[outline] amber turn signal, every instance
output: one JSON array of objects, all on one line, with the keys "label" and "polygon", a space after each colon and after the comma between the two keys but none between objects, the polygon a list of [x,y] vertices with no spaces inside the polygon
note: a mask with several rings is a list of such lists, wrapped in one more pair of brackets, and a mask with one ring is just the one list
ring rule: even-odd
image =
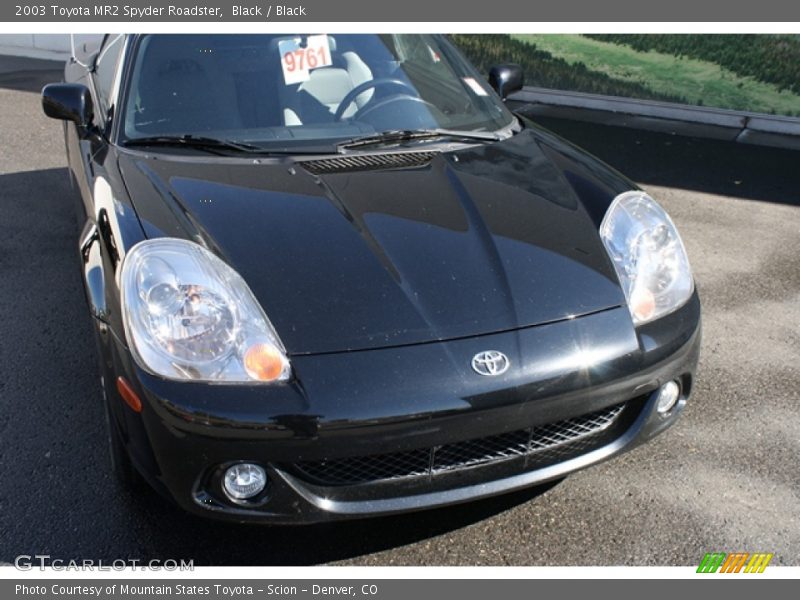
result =
[{"label": "amber turn signal", "polygon": [[116,385],[118,392],[128,406],[136,413],[141,413],[142,409],[142,404],[141,400],[132,387],[122,376],[117,378]]},{"label": "amber turn signal", "polygon": [[284,360],[279,350],[270,344],[259,343],[249,347],[245,353],[244,358],[244,366],[249,376],[258,381],[274,381],[279,379],[284,369]]},{"label": "amber turn signal", "polygon": [[650,290],[642,289],[634,292],[632,296],[631,301],[634,316],[641,322],[649,320],[655,312],[656,308],[656,302],[654,294]]}]

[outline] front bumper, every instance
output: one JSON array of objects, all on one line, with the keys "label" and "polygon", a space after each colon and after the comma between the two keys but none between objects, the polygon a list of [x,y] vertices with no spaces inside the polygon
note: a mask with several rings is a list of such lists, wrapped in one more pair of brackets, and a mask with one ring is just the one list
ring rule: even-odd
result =
[{"label": "front bumper", "polygon": [[[670,426],[680,414],[691,391],[700,343],[700,306],[696,294],[685,307],[656,322],[634,330],[625,306],[571,320],[480,337],[380,350],[291,357],[297,381],[277,386],[208,385],[170,382],[148,375],[134,365],[124,345],[109,335],[107,367],[132,382],[145,403],[140,416],[116,406],[119,426],[135,464],[153,485],[192,513],[233,520],[278,523],[305,523],[386,514],[440,506],[490,496],[553,480],[635,447]],[[430,470],[409,476],[333,485],[308,478],[294,466],[300,463],[411,455],[436,449],[577,418],[625,403],[617,428],[578,450],[545,462],[532,461],[529,455],[504,457],[441,472]],[[269,476],[268,488],[253,502],[234,502],[219,490],[221,470],[237,461],[263,464]],[[470,370],[470,357],[489,348],[507,353],[513,367],[502,377],[482,377]],[[656,412],[654,392],[666,381],[679,380],[682,392],[679,403],[665,416]]]}]

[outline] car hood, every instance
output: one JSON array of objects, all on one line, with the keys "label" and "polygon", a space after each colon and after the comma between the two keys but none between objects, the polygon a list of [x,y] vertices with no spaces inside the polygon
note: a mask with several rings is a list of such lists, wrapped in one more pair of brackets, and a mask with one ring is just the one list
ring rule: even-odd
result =
[{"label": "car hood", "polygon": [[218,254],[242,275],[270,318],[290,355],[371,349],[446,340],[517,329],[579,316],[623,304],[624,296],[598,234],[598,220],[615,194],[631,185],[604,166],[555,138],[527,130],[505,141],[423,156],[408,157],[400,164],[391,157],[378,157],[385,165],[328,163],[305,164],[288,159],[220,159],[120,151],[119,164],[128,192],[148,237],[170,236],[196,240]]}]

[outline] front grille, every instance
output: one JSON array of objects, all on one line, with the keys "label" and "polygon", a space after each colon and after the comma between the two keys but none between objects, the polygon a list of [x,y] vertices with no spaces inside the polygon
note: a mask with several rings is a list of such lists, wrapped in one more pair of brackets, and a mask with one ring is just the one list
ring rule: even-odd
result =
[{"label": "front grille", "polygon": [[537,468],[560,462],[590,451],[610,441],[609,434],[618,435],[616,428],[626,404],[619,404],[586,415],[497,435],[449,444],[438,447],[375,455],[295,463],[291,468],[297,475],[317,485],[330,486],[354,485],[403,478],[430,477],[460,469],[488,464],[511,459],[523,459],[526,468]]},{"label": "front grille", "polygon": [[427,151],[422,152],[385,153],[370,155],[361,154],[319,159],[297,161],[302,167],[314,174],[327,174],[354,171],[362,171],[416,167],[426,165],[439,153]]}]

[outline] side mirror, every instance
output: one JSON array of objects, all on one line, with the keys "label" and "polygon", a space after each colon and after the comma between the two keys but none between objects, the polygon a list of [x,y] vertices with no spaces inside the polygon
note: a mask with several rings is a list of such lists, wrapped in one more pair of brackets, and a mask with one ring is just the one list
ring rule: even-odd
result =
[{"label": "side mirror", "polygon": [[489,73],[489,84],[504,101],[509,95],[522,89],[524,78],[522,68],[516,64],[503,64],[493,66]]},{"label": "side mirror", "polygon": [[88,128],[93,118],[93,105],[89,89],[85,85],[68,83],[47,84],[42,91],[42,106],[45,114],[49,117],[56,119],[71,121],[77,124],[79,128]]}]

